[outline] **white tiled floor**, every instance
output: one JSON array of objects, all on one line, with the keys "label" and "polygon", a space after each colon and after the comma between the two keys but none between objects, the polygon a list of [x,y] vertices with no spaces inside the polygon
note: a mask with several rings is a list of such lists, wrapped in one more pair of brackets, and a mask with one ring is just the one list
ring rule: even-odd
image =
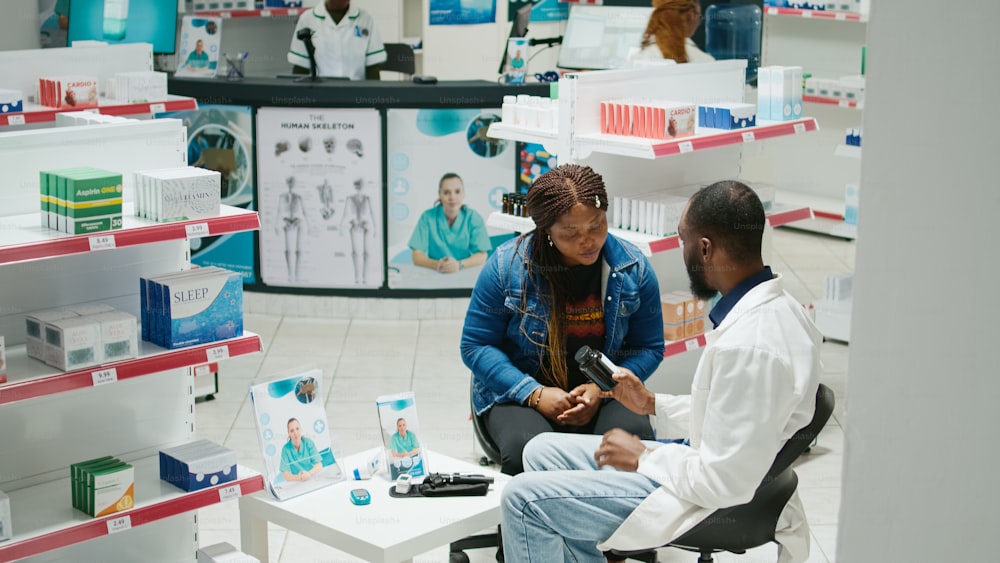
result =
[{"label": "white tiled floor", "polygon": [[[220,391],[214,400],[196,404],[197,434],[238,451],[239,463],[259,471],[263,470],[248,401],[248,385],[275,378],[283,372],[303,367],[321,367],[327,392],[327,411],[336,453],[349,454],[379,444],[373,399],[378,395],[412,389],[419,398],[421,434],[429,447],[454,457],[477,461],[481,455],[470,427],[468,400],[468,373],[457,352],[462,323],[460,310],[449,318],[430,320],[350,320],[342,318],[318,318],[273,314],[247,314],[246,328],[263,336],[264,354],[230,360],[220,366]],[[831,342],[823,343],[824,382],[834,390],[838,403],[834,416],[811,452],[798,461],[799,489],[812,529],[811,563],[834,562],[839,506],[844,433],[843,398],[847,366],[847,345]],[[822,297],[824,278],[828,274],[854,270],[854,243],[793,231],[781,230],[774,232],[771,265],[775,271],[785,274],[786,290],[805,304]],[[346,554],[272,525],[270,531],[270,562],[295,563],[358,561]],[[199,511],[199,544],[204,546],[223,541],[240,546],[237,502],[231,502]],[[716,556],[719,562],[775,561],[775,546],[766,546],[742,556]],[[660,551],[661,562],[694,562],[696,555],[670,549]],[[424,563],[448,561],[446,545],[414,559]],[[472,562],[493,562],[493,549],[468,551]]]}]

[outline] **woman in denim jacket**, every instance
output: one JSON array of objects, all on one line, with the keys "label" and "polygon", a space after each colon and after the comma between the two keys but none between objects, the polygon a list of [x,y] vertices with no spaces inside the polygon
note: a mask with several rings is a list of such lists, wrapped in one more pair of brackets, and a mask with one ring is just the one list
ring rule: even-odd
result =
[{"label": "woman in denim jacket", "polygon": [[548,431],[601,434],[619,427],[646,440],[654,437],[647,417],[634,414],[616,401],[601,402],[599,388],[584,377],[573,355],[584,344],[601,351],[620,367],[646,381],[663,359],[664,344],[659,287],[650,263],[634,245],[608,234],[607,217],[608,199],[602,177],[587,166],[563,165],[537,178],[526,196],[535,230],[501,245],[487,261],[477,280],[465,320],[461,342],[462,359],[473,374],[473,404],[500,452],[502,472],[513,475],[523,471],[521,456],[525,444],[537,434]]}]

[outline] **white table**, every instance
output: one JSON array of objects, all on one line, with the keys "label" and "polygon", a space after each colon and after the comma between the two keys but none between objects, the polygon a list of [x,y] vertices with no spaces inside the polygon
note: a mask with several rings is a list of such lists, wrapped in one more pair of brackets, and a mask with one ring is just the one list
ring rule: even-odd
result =
[{"label": "white table", "polygon": [[[487,496],[428,498],[392,498],[388,490],[393,484],[383,470],[371,479],[364,481],[344,481],[287,501],[278,501],[267,492],[241,497],[239,503],[242,550],[264,562],[269,561],[267,524],[270,522],[368,561],[389,563],[411,560],[414,556],[498,525],[501,517],[500,494],[510,476],[432,451],[425,451],[425,462],[430,471],[444,473],[474,473],[495,477]],[[344,458],[340,463],[347,474],[373,455],[374,449]],[[354,506],[348,493],[355,488],[365,488],[371,493],[371,504],[364,506]]]}]

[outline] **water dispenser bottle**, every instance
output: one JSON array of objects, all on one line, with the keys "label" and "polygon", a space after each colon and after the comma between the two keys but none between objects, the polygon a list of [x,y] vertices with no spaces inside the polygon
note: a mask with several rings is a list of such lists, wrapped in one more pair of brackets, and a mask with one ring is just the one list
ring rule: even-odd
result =
[{"label": "water dispenser bottle", "polygon": [[705,13],[706,29],[706,51],[717,60],[730,59],[747,59],[746,77],[747,83],[756,80],[758,67],[760,63],[762,14],[760,7],[756,5],[727,3],[723,4],[714,4],[708,7]]}]

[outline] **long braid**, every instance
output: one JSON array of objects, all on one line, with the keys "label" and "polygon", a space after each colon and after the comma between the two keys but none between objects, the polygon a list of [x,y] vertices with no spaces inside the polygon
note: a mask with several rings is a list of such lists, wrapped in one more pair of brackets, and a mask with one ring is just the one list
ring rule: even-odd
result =
[{"label": "long braid", "polygon": [[[561,262],[561,254],[549,241],[549,230],[556,221],[576,204],[580,204],[607,209],[608,203],[607,194],[602,177],[588,166],[570,165],[560,166],[542,175],[534,181],[527,195],[528,210],[535,224],[534,239],[530,247],[528,264],[526,269],[521,307],[523,315],[537,316],[537,312],[527,310],[526,297],[528,285],[533,284],[540,300],[546,303],[550,312],[549,319],[541,319],[548,324],[548,337],[546,343],[534,342],[542,348],[541,375],[546,382],[567,390],[569,380],[564,339],[566,323],[565,317],[566,297],[570,286],[569,269]],[[532,335],[524,335],[531,340]]]},{"label": "long braid", "polygon": [[680,16],[698,7],[698,2],[694,0],[653,0],[654,8],[641,41],[641,47],[645,48],[655,43],[665,59],[671,59],[678,63],[687,63],[686,40],[688,36],[686,24]]}]

